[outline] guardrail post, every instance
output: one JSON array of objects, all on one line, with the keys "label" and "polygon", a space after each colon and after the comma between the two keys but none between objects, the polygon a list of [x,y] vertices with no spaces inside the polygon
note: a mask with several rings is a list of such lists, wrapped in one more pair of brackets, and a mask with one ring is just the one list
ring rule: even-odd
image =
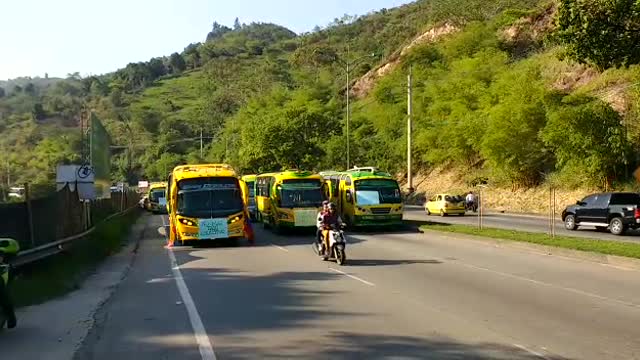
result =
[{"label": "guardrail post", "polygon": [[28,183],[25,183],[24,187],[25,189],[25,198],[27,209],[29,228],[29,237],[32,249],[33,248],[35,248],[35,238],[33,220],[33,214],[31,200],[30,188]]}]

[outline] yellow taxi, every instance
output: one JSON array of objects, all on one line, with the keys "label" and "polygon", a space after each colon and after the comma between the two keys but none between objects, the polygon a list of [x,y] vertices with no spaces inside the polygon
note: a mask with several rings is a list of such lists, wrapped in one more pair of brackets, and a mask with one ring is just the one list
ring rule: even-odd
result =
[{"label": "yellow taxi", "polygon": [[425,210],[427,215],[438,214],[441,216],[454,215],[456,214],[464,217],[465,213],[464,198],[460,196],[449,194],[438,194],[433,196],[426,202],[425,206]]}]

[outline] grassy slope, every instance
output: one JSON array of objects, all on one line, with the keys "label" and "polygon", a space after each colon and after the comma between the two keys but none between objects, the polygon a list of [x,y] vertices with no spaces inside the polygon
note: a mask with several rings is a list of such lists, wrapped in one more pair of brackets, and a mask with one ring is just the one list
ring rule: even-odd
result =
[{"label": "grassy slope", "polygon": [[178,119],[195,117],[195,113],[203,103],[202,92],[202,88],[204,79],[202,71],[196,70],[184,74],[178,77],[171,78],[158,81],[152,86],[146,89],[138,96],[134,100],[131,105],[132,111],[137,112],[146,112],[150,111],[165,114],[170,118]]},{"label": "grassy slope", "polygon": [[640,259],[640,243],[605,241],[564,236],[557,236],[553,238],[546,234],[506,230],[501,229],[487,228],[480,230],[477,227],[465,225],[452,225],[434,222],[429,222],[421,227],[422,230],[458,233],[473,235],[511,241],[531,243],[541,245],[602,254],[620,256]]},{"label": "grassy slope", "polygon": [[113,219],[97,226],[96,231],[88,238],[80,241],[65,253],[40,262],[22,271],[11,284],[11,290],[16,306],[27,306],[41,303],[45,301],[65,294],[79,288],[83,280],[87,278],[100,262],[110,255],[118,252],[125,243],[126,237],[139,215],[138,210]]}]

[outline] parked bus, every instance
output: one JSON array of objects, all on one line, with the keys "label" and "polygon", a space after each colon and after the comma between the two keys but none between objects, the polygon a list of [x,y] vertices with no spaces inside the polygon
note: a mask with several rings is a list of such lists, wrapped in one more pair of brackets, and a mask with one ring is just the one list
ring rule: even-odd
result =
[{"label": "parked bus", "polygon": [[256,219],[257,213],[255,198],[255,191],[256,175],[245,175],[240,178],[244,181],[247,186],[248,190],[248,201],[247,206],[250,217],[251,220]]},{"label": "parked bus", "polygon": [[403,217],[403,205],[401,192],[398,182],[388,173],[370,167],[353,169],[345,172],[321,172],[326,184],[326,191],[329,195],[330,200],[336,204],[343,220],[350,226],[386,226],[401,225]]},{"label": "parked bus", "polygon": [[246,207],[248,190],[244,182],[240,180],[231,166],[224,164],[209,164],[205,165],[185,165],[177,167],[170,173],[167,191],[170,232],[169,244],[180,245],[195,241],[225,239],[238,240],[247,236],[248,226],[248,215]]},{"label": "parked bus", "polygon": [[166,213],[166,206],[167,204],[165,195],[166,191],[167,183],[165,182],[154,182],[149,185],[147,193],[147,197],[145,207],[147,210],[153,213]]},{"label": "parked bus", "polygon": [[282,228],[307,227],[316,227],[317,215],[324,199],[322,188],[323,182],[321,175],[306,171],[291,170],[283,172],[258,175],[256,179],[256,202],[258,210],[258,221],[263,223],[267,227],[273,227],[276,231]]}]

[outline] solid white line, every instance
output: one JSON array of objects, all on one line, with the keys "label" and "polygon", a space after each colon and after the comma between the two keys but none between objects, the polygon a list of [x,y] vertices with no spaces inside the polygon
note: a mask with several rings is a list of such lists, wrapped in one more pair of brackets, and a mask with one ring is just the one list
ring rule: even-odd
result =
[{"label": "solid white line", "polygon": [[597,299],[599,300],[613,302],[630,307],[636,308],[640,308],[640,305],[616,299],[610,298],[596,294],[580,290],[574,288],[566,287],[524,277],[494,270],[483,267],[473,265],[465,263],[459,262],[460,265],[471,268],[485,271],[489,272],[506,277],[512,278],[532,283],[543,286],[559,289],[581,295]]},{"label": "solid white line", "polygon": [[288,252],[289,252],[289,250],[285,248],[272,243],[272,247],[273,246],[283,251]]},{"label": "solid white line", "polygon": [[370,286],[375,286],[375,284],[365,280],[353,275],[347,273],[337,269],[333,268],[328,268],[333,271],[341,274],[358,281]]},{"label": "solid white line", "polygon": [[216,360],[216,356],[209,338],[207,334],[192,297],[184,280],[174,254],[172,250],[169,253],[172,269],[183,303],[186,307],[196,340],[199,346],[200,353],[203,360]]},{"label": "solid white line", "polygon": [[522,345],[516,344],[514,344],[512,345],[535,356],[545,360],[548,360],[548,358],[543,354],[536,351],[530,349]]},{"label": "solid white line", "polygon": [[[173,250],[168,251],[172,270],[182,301],[186,308],[194,333],[194,335],[198,344],[202,360],[217,360],[216,356],[209,337],[205,329],[192,297],[181,273],[179,265],[177,263]],[[165,224],[164,217],[162,217],[163,225]]]}]

